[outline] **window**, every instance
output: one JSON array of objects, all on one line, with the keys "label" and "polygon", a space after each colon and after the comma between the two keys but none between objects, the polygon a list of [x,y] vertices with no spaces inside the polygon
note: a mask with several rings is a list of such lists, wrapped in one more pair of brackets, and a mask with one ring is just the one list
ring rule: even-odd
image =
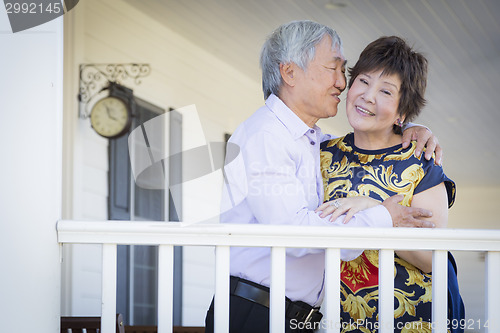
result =
[{"label": "window", "polygon": [[[134,181],[131,169],[128,146],[128,134],[109,141],[109,192],[108,211],[110,220],[126,220],[143,221],[147,220],[166,221],[178,221],[182,213],[174,208],[173,201],[173,194],[180,197],[181,193],[172,193],[168,190],[158,189],[146,189],[138,186]],[[126,325],[157,325],[157,296],[158,248],[154,246],[118,246],[117,281],[117,312],[122,313]],[[174,251],[174,325],[181,325],[182,293],[182,248],[176,247]],[[169,127],[159,135],[168,136],[168,147],[159,147],[169,151],[181,151],[182,117],[177,111],[169,110]],[[134,116],[131,131],[153,118],[165,112],[164,110],[138,98],[134,98],[133,109]],[[182,167],[180,159],[169,160],[168,173],[169,181],[180,180]]]}]

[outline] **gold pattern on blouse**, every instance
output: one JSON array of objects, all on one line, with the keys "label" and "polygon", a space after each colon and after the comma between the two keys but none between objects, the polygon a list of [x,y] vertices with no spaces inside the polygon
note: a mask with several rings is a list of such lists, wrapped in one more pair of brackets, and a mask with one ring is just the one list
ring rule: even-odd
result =
[{"label": "gold pattern on blouse", "polygon": [[[400,148],[392,152],[379,154],[366,154],[353,151],[353,147],[346,143],[343,137],[329,141],[326,148],[334,146],[344,152],[348,152],[351,156],[356,155],[349,163],[347,156],[343,156],[340,162],[333,160],[333,154],[326,149],[321,151],[321,172],[323,177],[325,201],[343,197],[362,196],[378,197],[382,201],[388,198],[393,193],[403,194],[404,198],[402,202],[403,206],[410,206],[415,188],[425,176],[423,165],[415,154],[416,143],[412,141],[410,149]],[[353,323],[343,323],[342,332],[349,332],[355,330],[368,333],[375,332],[362,325],[356,325],[356,321],[371,318],[375,315],[378,320],[377,305],[379,298],[378,287],[378,280],[373,280],[373,270],[379,270],[378,250],[365,250],[362,255],[351,261],[341,261],[342,280],[341,292],[344,297],[341,303],[343,312],[348,313]],[[394,260],[395,264],[399,264],[407,275],[405,285],[414,288],[407,290],[395,288],[394,295],[399,304],[394,313],[395,319],[407,314],[415,317],[418,304],[432,302],[432,286],[431,275],[423,272],[411,264],[396,256]],[[419,321],[407,322],[401,333],[413,333],[432,332],[430,323],[423,321],[421,317]],[[396,172],[392,161],[403,161],[416,157],[416,163],[412,161],[402,171],[400,163]],[[375,160],[380,160],[380,163],[370,164]],[[415,295],[416,288],[422,291]],[[395,265],[394,271],[395,277],[397,272]],[[374,306],[370,306],[374,301],[377,302]],[[355,185],[351,182],[357,178]]]}]

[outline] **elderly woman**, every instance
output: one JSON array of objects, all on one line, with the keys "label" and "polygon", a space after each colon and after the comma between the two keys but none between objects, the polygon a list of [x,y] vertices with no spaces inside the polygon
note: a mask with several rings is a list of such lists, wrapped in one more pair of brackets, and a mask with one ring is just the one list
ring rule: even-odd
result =
[{"label": "elderly woman", "polygon": [[[347,116],[354,132],[343,137],[324,142],[321,146],[321,169],[324,181],[325,201],[334,200],[335,205],[325,204],[321,209],[331,210],[351,202],[350,197],[369,197],[380,202],[396,194],[402,195],[402,205],[429,209],[433,212],[432,220],[438,228],[447,227],[448,208],[452,206],[455,196],[455,183],[445,175],[441,166],[416,155],[414,142],[407,148],[402,147],[401,127],[416,117],[425,103],[424,94],[426,86],[427,60],[423,55],[412,50],[400,37],[381,37],[368,45],[353,68],[349,69],[350,80],[347,98]],[[432,251],[395,251],[394,265],[395,269],[395,332],[431,332],[432,270]],[[351,261],[342,261],[341,272],[341,306],[343,331],[356,332],[375,332],[378,319],[378,250],[365,250],[362,255]],[[462,319],[464,310],[458,290],[455,260],[449,255],[449,318]]]}]

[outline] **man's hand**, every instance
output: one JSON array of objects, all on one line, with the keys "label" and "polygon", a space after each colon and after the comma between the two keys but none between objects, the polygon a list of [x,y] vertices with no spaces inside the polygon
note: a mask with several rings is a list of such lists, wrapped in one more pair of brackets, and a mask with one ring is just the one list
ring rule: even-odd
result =
[{"label": "man's hand", "polygon": [[431,228],[435,227],[434,223],[418,218],[424,218],[432,216],[432,212],[421,208],[406,207],[398,204],[404,199],[403,195],[395,195],[385,200],[382,204],[389,212],[392,218],[394,228],[395,227],[412,227],[427,228]]},{"label": "man's hand", "polygon": [[416,125],[407,129],[403,132],[403,136],[402,140],[403,148],[407,148],[412,140],[417,140],[417,145],[415,153],[419,158],[424,146],[426,147],[425,158],[429,161],[435,151],[436,156],[435,160],[435,164],[442,165],[442,150],[439,144],[437,137],[432,134],[426,127]]}]

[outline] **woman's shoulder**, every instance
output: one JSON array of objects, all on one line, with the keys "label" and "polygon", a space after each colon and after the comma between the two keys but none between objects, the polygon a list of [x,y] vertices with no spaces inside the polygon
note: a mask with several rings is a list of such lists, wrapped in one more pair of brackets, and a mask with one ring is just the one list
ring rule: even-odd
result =
[{"label": "woman's shoulder", "polygon": [[349,142],[349,138],[352,133],[347,134],[347,135],[333,139],[325,141],[321,143],[321,150],[331,150],[339,148],[340,149],[344,151],[346,150],[351,152],[352,148]]},{"label": "woman's shoulder", "polygon": [[430,160],[426,160],[424,157],[425,150],[421,153],[420,157],[416,155],[416,141],[411,141],[410,145],[406,149],[401,146],[394,150],[386,153],[382,160],[385,162],[396,161],[409,163],[413,164],[417,163],[423,166],[429,166],[434,165],[435,154]]},{"label": "woman's shoulder", "polygon": [[[447,191],[449,208],[453,205],[456,193],[456,187],[455,182],[446,176],[442,166],[435,164],[435,154],[433,154],[431,159],[428,160],[424,157],[425,153],[425,147],[420,156],[416,156],[416,141],[412,141],[409,147],[400,151],[399,156],[399,160],[403,162],[394,164],[396,170],[404,170],[406,176],[413,174],[412,170],[416,174],[421,173],[420,178],[414,191],[414,194],[417,194],[441,183],[444,182]],[[396,155],[392,157],[396,160]]]}]

